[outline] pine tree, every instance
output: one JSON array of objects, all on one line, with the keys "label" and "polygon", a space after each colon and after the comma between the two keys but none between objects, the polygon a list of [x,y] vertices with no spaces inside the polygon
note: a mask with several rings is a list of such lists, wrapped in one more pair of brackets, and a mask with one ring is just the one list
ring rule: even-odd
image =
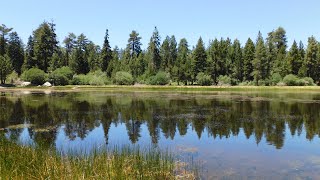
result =
[{"label": "pine tree", "polygon": [[[267,68],[272,67],[271,64],[273,64],[272,72],[281,74],[283,76],[288,73],[288,70],[286,62],[286,53],[287,43],[286,32],[281,26],[274,31],[271,32],[267,35],[269,36],[267,39],[269,43],[269,46],[272,45],[274,49],[275,55],[273,54],[270,55],[276,58],[271,60],[269,59],[268,61],[266,65],[267,65]],[[271,71],[271,70],[267,69],[267,76],[269,76]]]},{"label": "pine tree", "polygon": [[7,41],[6,37],[9,32],[12,31],[13,28],[7,28],[6,25],[2,24],[1,26],[0,24],[0,56],[4,56],[6,52],[6,48],[7,42],[5,41]]},{"label": "pine tree", "polygon": [[240,41],[236,39],[233,44],[232,49],[233,49],[232,56],[233,76],[232,74],[233,79],[234,79],[239,82],[242,82],[243,80],[244,75],[243,74],[243,68],[244,62],[243,64],[242,50],[241,46]]},{"label": "pine tree", "polygon": [[68,66],[71,60],[71,54],[73,51],[76,45],[76,38],[77,38],[75,34],[73,33],[69,33],[67,37],[66,36],[63,42],[65,45],[66,59],[65,57],[66,61],[63,64],[63,66]]},{"label": "pine tree", "polygon": [[109,42],[109,38],[108,29],[107,29],[105,34],[103,46],[101,52],[101,67],[102,71],[106,71],[108,67],[109,63],[112,59],[112,52]]},{"label": "pine tree", "polygon": [[245,45],[243,52],[243,70],[244,80],[248,81],[252,81],[253,79],[252,73],[253,71],[253,61],[255,57],[255,46],[253,41],[249,38],[248,39]]},{"label": "pine tree", "polygon": [[16,32],[13,32],[9,34],[8,45],[8,49],[7,53],[11,61],[13,68],[13,70],[19,74],[20,76],[21,72],[21,69],[24,62],[24,53],[23,44],[21,40]]},{"label": "pine tree", "polygon": [[169,65],[170,57],[170,38],[168,35],[163,42],[160,49],[160,55],[162,60],[161,63],[161,70],[168,72],[169,72],[169,68],[170,64]]},{"label": "pine tree", "polygon": [[220,45],[218,40],[216,38],[213,42],[212,40],[208,48],[208,52],[207,67],[207,73],[211,75],[211,77],[213,80],[216,85],[218,82],[218,78],[221,72],[221,65],[222,63],[218,62],[221,60],[220,51]]},{"label": "pine tree", "polygon": [[138,32],[133,30],[130,34],[129,37],[127,47],[129,49],[130,53],[130,57],[133,58],[138,57],[141,52],[142,52],[141,47],[142,43],[139,41],[141,41],[141,37],[140,37]]},{"label": "pine tree", "polygon": [[8,73],[9,75],[12,71],[12,66],[10,60],[10,59],[7,55],[1,56],[0,54],[0,82],[1,84],[5,84]]},{"label": "pine tree", "polygon": [[317,41],[314,36],[308,38],[308,45],[306,51],[304,63],[305,72],[306,76],[311,77],[315,82],[319,82],[320,78],[319,73],[320,73],[320,69],[319,68],[320,65],[319,60],[320,62],[319,55],[319,46]]},{"label": "pine tree", "polygon": [[265,70],[264,67],[266,60],[266,50],[263,38],[261,32],[259,31],[257,40],[256,45],[255,57],[253,61],[253,76],[257,86],[258,84],[259,86],[259,81],[265,78],[266,76]]},{"label": "pine tree", "polygon": [[90,43],[89,41],[84,34],[80,34],[77,39],[76,49],[74,53],[73,54],[72,62],[71,66],[74,72],[75,72],[78,74],[85,74],[89,72],[89,66],[87,50],[88,44]]},{"label": "pine tree", "polygon": [[294,41],[289,51],[286,60],[287,58],[287,63],[289,70],[289,72],[287,73],[291,74],[298,75],[300,69],[302,65],[302,61],[301,56],[299,52],[299,49],[297,44],[296,41]]},{"label": "pine tree", "polygon": [[36,65],[41,69],[47,72],[50,64],[51,59],[54,53],[57,52],[58,48],[58,43],[57,38],[55,32],[55,24],[46,22],[43,22],[33,33],[34,53],[36,61]]},{"label": "pine tree", "polygon": [[173,69],[176,64],[177,56],[177,43],[174,35],[173,34],[170,38],[169,47],[170,51],[169,55],[170,54],[168,62],[169,69],[169,73],[172,74],[173,74]]},{"label": "pine tree", "polygon": [[157,29],[157,27],[155,27],[152,37],[151,36],[148,48],[148,53],[149,63],[148,68],[149,74],[155,74],[160,68],[161,64],[160,47],[160,37],[159,33]]},{"label": "pine tree", "polygon": [[206,69],[206,64],[207,66],[206,60],[207,62],[207,56],[204,44],[202,38],[200,37],[197,43],[196,47],[193,52],[193,64],[192,62],[193,70],[193,79],[195,79],[195,78],[199,72],[204,72]]},{"label": "pine tree", "polygon": [[305,77],[306,75],[306,70],[304,65],[305,59],[305,51],[304,46],[301,40],[299,43],[299,47],[298,49],[301,61],[301,66],[299,70],[298,75],[301,77]]},{"label": "pine tree", "polygon": [[25,58],[24,62],[23,69],[26,70],[36,66],[36,64],[34,52],[34,41],[32,36],[29,36],[28,41],[26,48]]}]

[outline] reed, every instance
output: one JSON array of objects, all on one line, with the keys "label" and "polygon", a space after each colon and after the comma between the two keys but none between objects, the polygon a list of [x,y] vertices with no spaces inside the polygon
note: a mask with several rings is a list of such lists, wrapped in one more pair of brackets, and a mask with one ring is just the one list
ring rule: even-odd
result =
[{"label": "reed", "polygon": [[115,147],[109,150],[95,151],[92,153],[84,155],[68,155],[59,153],[53,149],[45,149],[39,146],[35,147],[18,145],[3,138],[0,138],[0,179],[175,179],[179,178],[188,179],[195,179],[194,173],[184,172],[179,174],[177,168],[181,168],[168,150],[164,152],[154,148],[150,148],[142,149],[138,147]]}]

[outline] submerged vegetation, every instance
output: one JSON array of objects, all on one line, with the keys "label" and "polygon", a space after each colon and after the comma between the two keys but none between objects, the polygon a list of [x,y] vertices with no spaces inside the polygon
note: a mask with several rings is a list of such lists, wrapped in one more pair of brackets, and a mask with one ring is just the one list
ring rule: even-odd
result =
[{"label": "submerged vegetation", "polygon": [[7,179],[86,179],[160,179],[175,179],[175,177],[184,177],[184,179],[194,179],[193,173],[187,173],[185,168],[175,162],[173,156],[169,153],[154,149],[142,150],[138,148],[129,147],[115,148],[111,150],[99,151],[94,152],[88,155],[71,155],[61,154],[52,149],[47,149],[40,146],[35,147],[19,145],[9,141],[4,138],[0,138],[0,178]]}]

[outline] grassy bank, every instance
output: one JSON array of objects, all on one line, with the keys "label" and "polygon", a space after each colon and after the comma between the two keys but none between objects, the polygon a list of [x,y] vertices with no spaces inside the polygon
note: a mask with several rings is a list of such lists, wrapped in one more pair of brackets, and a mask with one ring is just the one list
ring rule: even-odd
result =
[{"label": "grassy bank", "polygon": [[67,86],[43,87],[32,86],[28,87],[10,87],[0,88],[0,91],[13,91],[17,90],[18,91],[22,90],[39,91],[44,91],[48,90],[53,91],[113,91],[122,92],[139,91],[172,92],[205,92],[228,91],[260,91],[288,91],[303,92],[307,91],[320,92],[320,86],[164,86],[144,85],[122,86],[118,85],[96,86],[84,86],[86,85],[80,86],[69,85]]},{"label": "grassy bank", "polygon": [[46,150],[39,147],[33,148],[25,146],[21,146],[1,138],[0,143],[0,179],[176,179],[176,177],[181,177],[193,179],[193,175],[185,173],[177,163],[175,163],[173,156],[169,153],[164,153],[157,150],[151,149],[143,151],[133,148],[124,148],[118,149],[116,148],[111,151],[106,151],[84,156],[68,156],[59,154],[52,150]]}]

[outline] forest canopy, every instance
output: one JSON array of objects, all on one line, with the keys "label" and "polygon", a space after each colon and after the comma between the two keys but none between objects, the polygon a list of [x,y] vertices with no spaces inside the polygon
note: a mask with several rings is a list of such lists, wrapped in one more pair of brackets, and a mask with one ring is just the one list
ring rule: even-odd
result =
[{"label": "forest canopy", "polygon": [[3,24],[0,27],[0,76],[1,84],[14,83],[19,79],[36,83],[29,74],[32,70],[45,79],[40,82],[48,81],[56,85],[78,84],[83,85],[132,84],[136,83],[143,84],[162,85],[166,84],[185,85],[310,85],[320,84],[320,44],[314,36],[309,37],[306,47],[299,41],[294,40],[292,45],[288,45],[285,28],[280,27],[268,33],[265,38],[259,31],[256,38],[249,38],[243,43],[236,39],[224,38],[210,40],[206,46],[200,36],[195,47],[190,47],[186,38],[177,40],[174,35],[164,37],[160,37],[157,27],[155,27],[146,49],[142,49],[141,37],[138,31],[134,30],[128,35],[127,45],[123,50],[117,47],[111,48],[109,40],[109,32],[106,28],[102,48],[90,40],[83,34],[69,33],[60,44],[56,32],[56,23],[43,21],[33,32],[29,37],[25,46],[17,32]]}]

